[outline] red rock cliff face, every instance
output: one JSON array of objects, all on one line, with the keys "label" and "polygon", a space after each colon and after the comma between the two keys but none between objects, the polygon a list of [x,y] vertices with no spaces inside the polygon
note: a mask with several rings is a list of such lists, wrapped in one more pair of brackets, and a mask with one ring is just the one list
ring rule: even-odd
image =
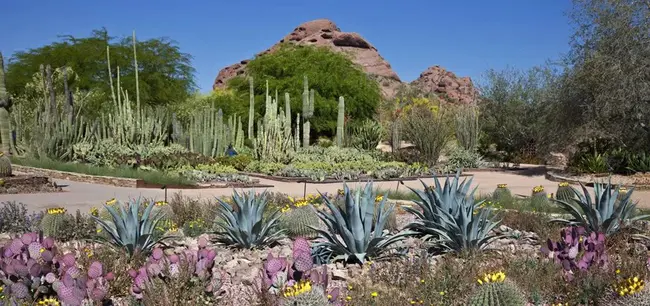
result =
[{"label": "red rock cliff face", "polygon": [[[384,96],[388,98],[393,97],[397,89],[403,84],[399,77],[392,69],[390,65],[379,53],[376,48],[367,41],[359,34],[351,32],[343,32],[332,21],[325,19],[321,19],[303,23],[272,47],[258,54],[262,55],[275,51],[281,43],[287,42],[302,45],[308,45],[325,46],[337,52],[343,52],[349,55],[353,62],[360,66],[367,74],[377,80]],[[465,91],[473,91],[470,78],[456,78],[454,74],[442,69],[445,73],[431,69],[440,67],[435,66],[430,68],[421,75],[419,79],[411,84],[439,93],[445,93],[449,98],[458,97],[460,102],[467,100]],[[224,68],[220,71],[212,86],[215,89],[224,87],[229,79],[245,73],[245,69],[249,60],[245,60]]]},{"label": "red rock cliff face", "polygon": [[453,73],[439,66],[432,66],[420,74],[419,78],[412,82],[411,85],[419,87],[425,91],[435,93],[443,99],[451,102],[455,102],[463,104],[471,104],[475,103],[478,94],[476,89],[473,85],[472,80],[468,77],[458,77]]}]

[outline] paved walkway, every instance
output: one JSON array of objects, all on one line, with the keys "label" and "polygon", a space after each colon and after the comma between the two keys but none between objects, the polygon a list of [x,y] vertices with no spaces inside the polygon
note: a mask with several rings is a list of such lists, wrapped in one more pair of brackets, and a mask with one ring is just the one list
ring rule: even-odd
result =
[{"label": "paved walkway", "polygon": [[[23,202],[31,210],[40,210],[50,207],[60,206],[72,211],[79,209],[83,212],[88,212],[92,206],[100,206],[107,200],[113,198],[124,200],[140,196],[160,200],[164,200],[164,191],[160,189],[142,189],[119,187],[59,180],[54,180],[61,185],[69,185],[64,188],[65,192],[56,193],[0,195],[0,202],[11,201]],[[548,192],[555,192],[558,183],[546,180],[542,174],[527,175],[498,172],[466,172],[474,175],[474,186],[478,185],[478,193],[490,193],[496,188],[497,184],[508,184],[511,191],[515,194],[529,195],[534,186],[543,185]],[[230,195],[233,189],[215,188],[207,189],[168,190],[168,196],[180,191],[187,196],[210,199],[216,196]],[[280,192],[295,196],[302,196],[305,185],[301,183],[289,183],[260,179],[260,183],[275,186],[268,191]],[[333,183],[331,184],[306,184],[306,194],[321,192],[335,193],[343,184]],[[634,191],[634,200],[639,201],[639,207],[650,208],[650,191]],[[393,189],[406,190],[405,186],[398,186],[399,182],[374,182],[375,186],[384,190]],[[405,181],[404,185],[417,188],[423,187],[419,181]],[[422,180],[429,186],[434,182],[432,178]],[[359,183],[350,183],[350,187],[359,185]]]}]

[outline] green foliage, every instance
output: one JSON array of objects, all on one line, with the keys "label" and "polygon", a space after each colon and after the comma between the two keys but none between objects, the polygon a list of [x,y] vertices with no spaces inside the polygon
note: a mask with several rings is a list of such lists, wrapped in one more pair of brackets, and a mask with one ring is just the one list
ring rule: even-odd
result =
[{"label": "green foliage", "polygon": [[20,165],[62,171],[85,174],[103,176],[109,176],[127,178],[140,179],[148,183],[166,185],[192,185],[195,183],[182,177],[174,176],[158,171],[147,171],[124,167],[115,168],[97,167],[84,164],[63,162],[47,159],[33,159],[13,158],[13,162]]},{"label": "green foliage", "polygon": [[384,209],[386,198],[383,198],[377,207],[377,212],[375,218],[375,202],[376,194],[371,183],[367,183],[363,191],[359,187],[353,194],[344,183],[344,206],[340,207],[334,203],[329,198],[323,197],[324,204],[330,211],[318,211],[318,216],[328,229],[324,230],[312,226],[324,241],[315,244],[314,248],[324,248],[333,255],[335,261],[342,260],[346,262],[357,262],[364,263],[369,257],[377,258],[387,254],[390,246],[404,239],[404,235],[385,235],[383,231],[389,216],[395,208],[393,204]]},{"label": "green foliage", "polygon": [[[253,142],[253,151],[254,157],[258,160],[269,162],[276,162],[285,163],[289,161],[293,152],[300,146],[298,127],[296,127],[296,132],[292,134],[291,123],[291,117],[286,115],[285,111],[279,110],[279,100],[271,98],[268,94],[268,81],[267,81],[265,106],[265,110],[263,120],[258,120],[257,134]],[[289,105],[288,95],[285,95],[285,104]],[[309,129],[307,124],[304,132],[308,134]]]},{"label": "green foliage", "polygon": [[74,216],[65,212],[52,214],[49,211],[44,214],[40,224],[40,226],[43,231],[44,236],[50,237],[61,242],[88,240],[95,238],[97,235],[97,224],[91,216],[83,214],[78,210],[77,210]]},{"label": "green foliage", "polygon": [[302,237],[310,239],[317,237],[317,232],[309,226],[315,226],[319,224],[319,218],[310,205],[307,206],[297,207],[293,207],[286,211],[282,212],[280,219],[279,218],[280,227],[286,230],[287,235],[291,238]]},{"label": "green foliage", "polygon": [[443,187],[437,177],[434,178],[435,186],[429,187],[422,181],[424,190],[418,190],[408,187],[421,199],[414,202],[419,208],[403,207],[404,210],[415,216],[415,221],[408,224],[405,228],[411,230],[415,235],[423,236],[425,240],[435,240],[434,244],[440,247],[445,251],[459,252],[470,251],[479,251],[487,247],[492,240],[498,237],[490,232],[500,223],[492,220],[491,207],[480,207],[484,201],[475,201],[474,196],[475,189],[469,190],[473,178],[460,182],[460,172],[459,170],[451,182],[448,176]]},{"label": "green foliage", "polygon": [[650,218],[650,215],[641,215],[635,216],[636,210],[636,204],[633,204],[631,197],[633,193],[633,188],[627,191],[622,199],[618,200],[619,191],[610,181],[606,184],[598,183],[594,184],[594,197],[592,202],[591,193],[581,184],[583,194],[574,189],[574,193],[577,198],[569,202],[560,200],[554,201],[573,217],[570,219],[554,219],[553,222],[557,222],[563,224],[580,226],[591,232],[603,233],[607,235],[611,235],[617,232],[623,227],[637,220],[646,220]]},{"label": "green foliage", "polygon": [[154,233],[159,222],[166,216],[160,213],[152,214],[155,203],[151,202],[147,205],[142,214],[139,214],[142,199],[138,199],[129,201],[127,205],[118,202],[119,211],[113,206],[105,204],[104,206],[112,218],[107,221],[93,215],[93,217],[101,228],[103,232],[107,233],[108,238],[104,241],[116,248],[125,250],[130,257],[139,254],[146,255],[150,253],[155,245],[163,240],[166,237],[154,237]]},{"label": "green foliage", "polygon": [[468,305],[475,306],[523,306],[527,305],[526,297],[516,286],[514,283],[508,282],[497,282],[495,283],[490,283],[481,285],[475,294],[470,299]]},{"label": "green foliage", "polygon": [[245,249],[261,248],[273,244],[279,239],[283,237],[284,231],[278,229],[279,210],[271,211],[269,216],[265,218],[264,213],[268,204],[266,191],[260,194],[256,194],[252,189],[246,194],[241,195],[235,191],[233,192],[232,200],[234,207],[219,198],[216,199],[219,205],[217,213],[217,228],[216,235],[218,241],[227,245]]},{"label": "green foliage", "polygon": [[380,123],[375,120],[368,119],[359,124],[353,127],[352,132],[351,138],[349,142],[352,146],[360,150],[364,150],[368,151],[375,150],[380,141],[382,136],[384,132],[382,127]]},{"label": "green foliage", "polygon": [[227,156],[220,157],[215,159],[216,162],[222,165],[226,166],[230,166],[234,168],[239,171],[244,171],[249,164],[254,160],[250,155],[243,154],[239,154],[231,157]]},{"label": "green foliage", "polygon": [[436,164],[444,147],[445,147],[453,135],[453,126],[451,123],[451,112],[445,108],[431,109],[430,107],[422,105],[416,105],[408,111],[407,111],[403,121],[405,137],[413,143],[419,151],[424,161],[430,164]]},{"label": "green foliage", "polygon": [[29,232],[37,232],[40,228],[40,222],[42,217],[42,213],[28,215],[28,211],[25,204],[12,201],[8,201],[6,202],[2,202],[0,208],[0,232],[21,234]]},{"label": "green foliage", "polygon": [[[71,81],[71,87],[86,91],[100,89],[106,96],[110,95],[110,88],[106,82],[107,77],[106,62],[106,47],[110,46],[113,54],[112,60],[115,65],[120,67],[121,78],[124,83],[124,88],[135,93],[135,78],[133,72],[133,48],[130,36],[119,40],[109,36],[105,29],[92,31],[91,36],[82,38],[67,36],[61,41],[37,48],[14,53],[7,70],[7,81],[8,91],[17,96],[25,94],[24,84],[30,82],[33,74],[39,70],[39,64],[48,63],[55,67],[61,67],[67,65],[75,71],[79,77]],[[179,48],[174,41],[163,38],[155,38],[144,41],[138,41],[137,46],[139,51],[138,59],[141,64],[138,75],[139,79],[140,95],[142,99],[151,105],[163,105],[177,103],[185,100],[195,87],[194,80],[194,70],[190,64],[191,56],[181,52]],[[96,108],[101,108],[102,100],[96,100],[90,105],[89,110]]]},{"label": "green foliage", "polygon": [[[381,94],[377,82],[368,78],[366,74],[342,53],[336,53],[326,48],[310,46],[294,46],[287,43],[272,53],[259,56],[248,63],[246,72],[256,80],[269,80],[269,87],[282,93],[287,92],[292,98],[291,110],[301,110],[300,99],[303,89],[303,77],[308,76],[310,88],[315,89],[314,102],[314,115],[310,120],[312,129],[319,135],[334,136],[337,119],[337,99],[341,96],[345,97],[345,104],[346,115],[357,120],[361,120],[372,117],[381,98]],[[243,76],[234,78],[229,82],[228,87],[233,89],[239,96],[247,95],[249,90],[249,83]],[[254,86],[255,97],[257,101],[264,101],[265,89],[263,83],[257,82]],[[261,114],[264,107],[262,103],[255,103],[257,113]],[[237,113],[245,117],[248,112]],[[293,111],[292,116],[299,112]]]},{"label": "green foliage", "polygon": [[481,155],[475,150],[467,150],[460,148],[456,148],[458,149],[453,150],[449,156],[447,161],[446,168],[450,170],[462,169],[475,168],[479,168],[484,165]]},{"label": "green foliage", "polygon": [[609,168],[607,162],[607,158],[605,154],[593,153],[595,154],[590,154],[582,156],[575,167],[581,172],[602,174],[603,173],[609,173]]},{"label": "green foliage", "polygon": [[197,237],[209,231],[209,229],[206,225],[205,221],[201,219],[196,219],[185,223],[183,226],[183,233],[185,236],[192,237]]},{"label": "green foliage", "polygon": [[478,146],[479,134],[480,130],[478,125],[479,121],[479,116],[477,107],[473,106],[461,106],[456,112],[456,124],[455,128],[456,134],[456,138],[460,146],[465,150],[470,152],[476,150]]}]

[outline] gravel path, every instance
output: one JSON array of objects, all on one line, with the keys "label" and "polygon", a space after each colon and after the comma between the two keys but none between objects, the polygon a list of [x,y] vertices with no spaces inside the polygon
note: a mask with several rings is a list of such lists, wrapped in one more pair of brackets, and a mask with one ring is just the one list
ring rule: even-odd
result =
[{"label": "gravel path", "polygon": [[[59,185],[69,185],[64,188],[65,192],[57,193],[25,194],[0,195],[0,202],[13,201],[25,203],[30,210],[39,210],[56,206],[64,207],[71,211],[79,209],[84,212],[89,211],[91,207],[100,205],[105,201],[112,198],[123,200],[140,196],[160,200],[164,199],[164,190],[158,189],[144,189],[128,188],[76,182],[61,180],[55,180]],[[496,188],[497,184],[508,184],[511,191],[515,194],[529,195],[534,186],[543,185],[548,192],[555,192],[558,183],[546,180],[542,174],[527,175],[498,172],[478,172],[474,173],[468,172],[474,175],[473,187],[478,184],[478,193],[490,193]],[[168,190],[169,198],[173,193],[181,191],[184,195],[208,199],[218,196],[228,195],[232,194],[232,189],[216,188],[212,189],[204,189]],[[280,192],[295,196],[302,196],[305,185],[301,183],[289,183],[260,179],[260,183],[275,186],[268,191]],[[342,184],[334,183],[330,184],[306,184],[306,193],[328,192],[333,193],[342,188]],[[634,191],[634,200],[639,201],[639,207],[650,208],[650,191]],[[375,182],[375,186],[385,190],[392,189],[406,190],[405,186],[398,186],[399,182]],[[422,188],[420,181],[404,181],[405,185],[416,188]],[[425,183],[429,185],[433,183],[433,179],[424,179]],[[350,183],[350,187],[359,185],[359,183]]]}]

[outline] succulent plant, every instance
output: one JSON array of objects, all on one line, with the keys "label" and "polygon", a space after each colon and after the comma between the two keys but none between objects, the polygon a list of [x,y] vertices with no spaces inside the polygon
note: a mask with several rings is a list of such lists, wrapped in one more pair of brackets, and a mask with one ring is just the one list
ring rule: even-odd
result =
[{"label": "succulent plant", "polygon": [[113,277],[112,273],[104,273],[102,265],[98,262],[91,263],[86,274],[79,268],[74,255],[70,253],[60,256],[52,238],[44,238],[35,233],[27,233],[10,241],[1,249],[2,257],[0,264],[0,277],[4,286],[3,293],[14,303],[32,302],[49,296],[56,295],[60,301],[68,305],[76,306],[87,300],[102,301],[108,290],[108,283]]},{"label": "succulent plant", "polygon": [[318,235],[316,231],[311,228],[310,225],[314,226],[319,224],[320,220],[317,215],[310,206],[303,206],[301,207],[295,207],[283,212],[279,220],[280,227],[286,230],[287,235],[291,238],[299,237],[314,238]]},{"label": "succulent plant", "polygon": [[[215,295],[220,291],[223,279],[221,274],[213,273],[213,269],[215,264],[216,250],[207,248],[208,240],[204,237],[200,237],[198,241],[198,250],[185,249],[182,253],[178,254],[172,252],[168,253],[159,248],[154,249],[144,265],[138,269],[133,269],[129,270],[129,274],[133,279],[131,290],[132,295],[138,299],[142,299],[145,291],[149,289],[151,284],[157,280],[161,280],[165,282],[170,279],[178,278],[184,273],[189,273],[191,283],[203,285],[203,291],[209,295]],[[188,271],[180,271],[183,269],[188,269]]]},{"label": "succulent plant", "polygon": [[303,288],[308,287],[298,294],[292,295],[287,296],[282,299],[280,305],[283,306],[330,306],[331,304],[324,289],[319,286],[303,286]]},{"label": "succulent plant", "polygon": [[481,285],[476,293],[471,297],[469,303],[466,305],[475,306],[523,306],[527,305],[526,298],[520,289],[514,284],[508,281],[504,281],[500,282],[494,282]]},{"label": "succulent plant", "polygon": [[322,196],[323,200],[329,211],[317,211],[319,217],[326,226],[328,230],[323,230],[312,226],[323,240],[315,245],[316,248],[323,247],[333,253],[334,260],[355,261],[364,263],[367,257],[379,257],[385,254],[391,245],[404,239],[404,235],[386,235],[384,231],[389,215],[394,211],[394,204],[385,209],[386,196],[377,205],[377,213],[375,218],[375,205],[376,193],[371,182],[365,185],[363,192],[358,188],[353,194],[344,183],[344,207],[340,207],[327,197]]},{"label": "succulent plant", "polygon": [[41,220],[41,229],[43,230],[43,234],[48,237],[57,238],[60,231],[69,231],[72,229],[66,228],[62,228],[65,223],[65,218],[70,216],[66,214],[66,210],[63,208],[51,208],[46,211]]},{"label": "succulent plant", "polygon": [[556,200],[554,201],[574,218],[568,219],[553,219],[552,222],[556,222],[568,225],[584,227],[587,231],[601,233],[608,235],[615,233],[623,226],[628,225],[635,221],[649,219],[650,215],[633,215],[636,211],[636,204],[632,203],[631,197],[633,193],[633,187],[626,192],[624,197],[617,201],[619,195],[619,191],[610,181],[606,184],[598,183],[594,184],[594,196],[593,201],[589,191],[581,183],[582,193],[575,189],[573,189],[576,198],[570,201]]},{"label": "succulent plant", "polygon": [[558,184],[558,188],[556,192],[555,196],[557,200],[562,201],[569,203],[571,203],[572,200],[576,198],[576,194],[573,188],[568,183],[564,182]]},{"label": "succulent plant", "polygon": [[167,237],[154,238],[154,232],[159,222],[165,215],[160,213],[151,214],[155,204],[149,203],[140,217],[139,212],[141,204],[140,197],[136,200],[130,200],[127,207],[118,203],[119,211],[113,206],[107,204],[103,205],[110,215],[112,220],[108,221],[103,220],[99,217],[93,216],[104,232],[109,235],[106,241],[111,245],[117,248],[126,250],[129,256],[136,254],[141,252],[147,254],[152,250],[155,245]]},{"label": "succulent plant", "polygon": [[221,199],[217,198],[219,206],[217,212],[217,223],[222,222],[215,233],[218,241],[229,246],[252,249],[252,248],[263,247],[274,243],[284,236],[284,230],[278,229],[278,220],[280,211],[276,209],[270,212],[269,216],[265,218],[264,213],[268,204],[266,191],[258,195],[251,189],[247,195],[243,193],[243,197],[235,190],[231,200],[237,208],[235,211],[232,206]]},{"label": "succulent plant", "polygon": [[541,252],[546,256],[562,266],[566,279],[573,279],[573,271],[578,269],[582,270],[586,270],[593,266],[607,267],[608,263],[608,256],[605,249],[605,234],[593,232],[587,233],[583,227],[573,227],[561,230],[561,240],[554,242],[549,239],[546,245],[541,248]]},{"label": "succulent plant", "polygon": [[435,177],[435,188],[425,187],[424,191],[413,190],[422,201],[414,201],[423,211],[408,207],[403,207],[406,211],[414,215],[416,219],[404,228],[411,231],[403,234],[423,236],[424,240],[433,240],[435,245],[446,251],[460,252],[467,250],[481,250],[487,247],[493,239],[499,237],[491,233],[500,221],[493,221],[492,212],[490,206],[482,206],[484,201],[475,201],[474,196],[475,188],[470,193],[469,189],[472,179],[459,183],[460,171],[450,183],[448,176],[443,188]]},{"label": "succulent plant", "polygon": [[[0,152],[0,177],[8,177],[12,176],[12,166],[10,158],[4,154],[5,153]],[[6,135],[7,134],[3,134],[2,136]]]},{"label": "succulent plant", "polygon": [[498,202],[512,198],[512,194],[510,190],[507,185],[508,184],[498,184],[496,189],[495,190],[492,195],[492,200]]}]

